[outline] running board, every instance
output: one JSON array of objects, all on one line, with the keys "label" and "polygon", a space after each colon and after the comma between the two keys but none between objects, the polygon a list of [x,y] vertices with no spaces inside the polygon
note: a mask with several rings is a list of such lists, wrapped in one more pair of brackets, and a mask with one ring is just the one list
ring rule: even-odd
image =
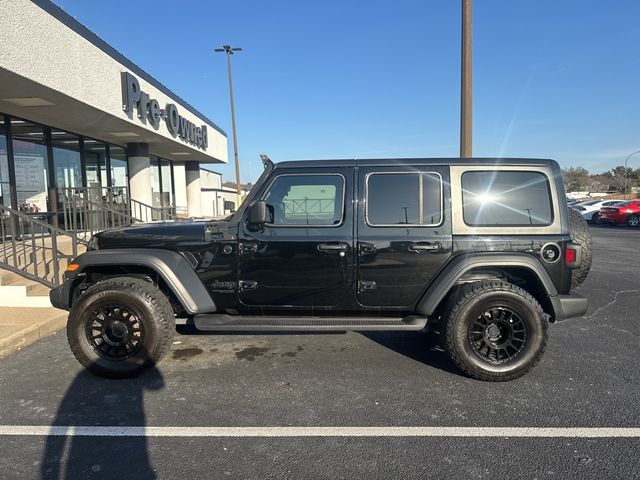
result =
[{"label": "running board", "polygon": [[302,331],[306,332],[321,331],[412,331],[422,330],[427,325],[427,317],[419,316],[408,316],[403,318],[393,317],[290,317],[264,316],[242,316],[223,314],[202,314],[193,316],[194,325],[197,329],[203,331],[235,331],[278,332],[287,331],[291,332]]}]

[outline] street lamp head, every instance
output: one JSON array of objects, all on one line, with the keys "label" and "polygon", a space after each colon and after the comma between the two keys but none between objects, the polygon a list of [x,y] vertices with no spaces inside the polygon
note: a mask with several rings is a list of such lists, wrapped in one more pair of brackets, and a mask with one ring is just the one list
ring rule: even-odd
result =
[{"label": "street lamp head", "polygon": [[214,52],[224,52],[228,54],[226,55],[233,55],[234,52],[243,50],[241,48],[233,47],[227,44],[222,46],[222,48],[216,48],[215,47]]}]

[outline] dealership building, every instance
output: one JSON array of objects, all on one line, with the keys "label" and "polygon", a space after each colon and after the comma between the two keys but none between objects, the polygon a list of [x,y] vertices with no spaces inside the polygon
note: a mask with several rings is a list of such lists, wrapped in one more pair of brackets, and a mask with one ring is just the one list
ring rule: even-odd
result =
[{"label": "dealership building", "polygon": [[227,163],[227,138],[225,132],[208,118],[48,0],[13,0],[0,2],[0,159],[0,204],[25,213],[51,214],[60,210],[64,192],[90,190],[128,195],[130,199],[155,208],[171,209],[177,217],[198,217],[211,212],[224,214],[224,198],[234,196],[224,191],[220,180],[220,194],[213,197],[218,203],[214,206],[202,205],[203,191],[200,164]]}]

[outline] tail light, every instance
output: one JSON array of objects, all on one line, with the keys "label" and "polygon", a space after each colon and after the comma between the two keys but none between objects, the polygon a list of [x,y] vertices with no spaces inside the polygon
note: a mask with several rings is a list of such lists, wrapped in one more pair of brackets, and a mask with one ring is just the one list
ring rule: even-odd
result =
[{"label": "tail light", "polygon": [[579,268],[581,261],[581,248],[578,244],[571,243],[566,246],[564,253],[564,261],[566,265],[570,268]]}]

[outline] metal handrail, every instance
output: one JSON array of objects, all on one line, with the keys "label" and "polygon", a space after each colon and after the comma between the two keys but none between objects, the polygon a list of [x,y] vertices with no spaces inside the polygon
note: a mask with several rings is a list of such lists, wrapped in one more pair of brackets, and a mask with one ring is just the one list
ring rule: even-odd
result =
[{"label": "metal handrail", "polygon": [[131,206],[131,215],[139,221],[144,222],[162,220],[175,220],[177,217],[175,211],[175,207],[155,207],[134,199],[129,199]]},{"label": "metal handrail", "polygon": [[79,239],[65,230],[53,226],[4,205],[0,205],[0,267],[8,270],[45,285],[51,288],[59,285],[62,281],[63,273],[70,261],[78,255]]},{"label": "metal handrail", "polygon": [[130,225],[138,221],[129,214],[129,207],[124,203],[110,202],[110,195],[100,197],[104,199],[102,203],[91,200],[84,195],[75,193],[73,189],[63,189],[62,194],[62,208],[63,222],[67,231],[73,233],[81,242],[86,243],[92,235],[101,231]]}]

